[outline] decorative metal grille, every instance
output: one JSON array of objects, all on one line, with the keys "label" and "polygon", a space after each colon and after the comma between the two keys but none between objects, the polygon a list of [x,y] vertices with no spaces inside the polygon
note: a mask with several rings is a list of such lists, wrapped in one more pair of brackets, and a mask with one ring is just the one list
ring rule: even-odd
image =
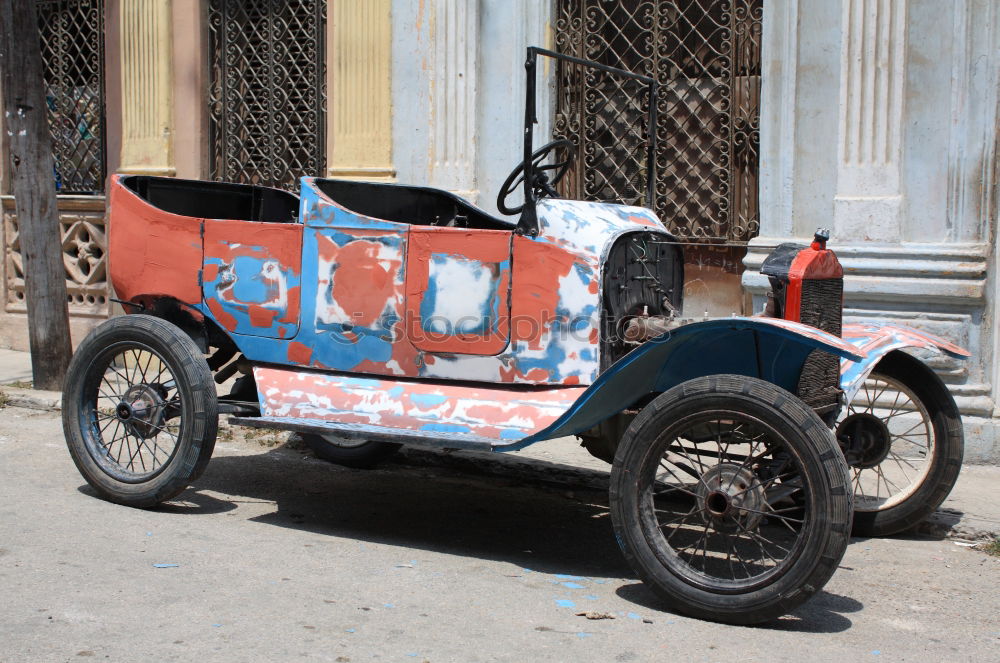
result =
[{"label": "decorative metal grille", "polygon": [[[555,40],[558,51],[656,78],[660,85],[657,102],[657,146],[654,209],[672,231],[686,240],[703,243],[746,242],[758,233],[759,109],[762,0],[559,0]],[[635,153],[623,124],[642,130],[636,122],[649,106],[637,90],[615,89],[605,79],[571,67],[558,69],[554,134],[579,142],[578,170],[565,180],[565,195],[584,199],[632,202],[642,197],[635,183],[644,181],[644,155]],[[628,98],[613,101],[615,95]]]},{"label": "decorative metal grille", "polygon": [[56,186],[59,193],[103,193],[105,175],[104,72],[104,0],[36,0],[50,130],[52,136]]},{"label": "decorative metal grille", "polygon": [[[59,220],[62,233],[63,264],[66,270],[68,307],[71,315],[104,316],[108,314],[108,288],[106,266],[106,243],[104,219],[105,212],[103,196],[67,196],[60,198]],[[6,286],[5,309],[10,312],[26,312],[23,260],[20,252],[19,231],[13,198],[4,198],[3,203],[3,216],[5,247],[5,264]]]},{"label": "decorative metal grille", "polygon": [[210,127],[211,175],[212,179],[296,189],[300,175],[321,175],[325,167],[325,0],[210,0],[208,4],[211,77],[210,98]]}]

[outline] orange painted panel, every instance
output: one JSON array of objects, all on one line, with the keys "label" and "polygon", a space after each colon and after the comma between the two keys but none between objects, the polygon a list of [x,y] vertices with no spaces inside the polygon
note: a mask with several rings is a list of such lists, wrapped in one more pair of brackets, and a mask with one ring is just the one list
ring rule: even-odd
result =
[{"label": "orange painted panel", "polygon": [[157,209],[121,184],[119,175],[113,175],[111,181],[108,226],[109,271],[111,282],[118,297],[127,301],[143,295],[171,297],[190,305],[201,303],[201,289],[197,278],[202,266],[202,219],[177,215]]}]

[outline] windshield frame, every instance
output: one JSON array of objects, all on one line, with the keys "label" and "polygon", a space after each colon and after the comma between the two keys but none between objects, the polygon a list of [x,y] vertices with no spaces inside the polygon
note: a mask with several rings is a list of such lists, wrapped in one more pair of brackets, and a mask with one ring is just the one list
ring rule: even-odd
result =
[{"label": "windshield frame", "polygon": [[524,204],[521,216],[517,224],[517,232],[531,236],[538,235],[538,226],[536,206],[537,201],[533,186],[535,175],[531,157],[533,150],[533,126],[538,123],[537,116],[536,76],[538,56],[550,58],[580,65],[638,81],[647,86],[649,96],[647,144],[646,187],[645,207],[652,208],[655,179],[656,132],[658,83],[654,78],[581,58],[560,53],[534,46],[528,46],[525,63],[526,79],[523,156],[523,188]]}]

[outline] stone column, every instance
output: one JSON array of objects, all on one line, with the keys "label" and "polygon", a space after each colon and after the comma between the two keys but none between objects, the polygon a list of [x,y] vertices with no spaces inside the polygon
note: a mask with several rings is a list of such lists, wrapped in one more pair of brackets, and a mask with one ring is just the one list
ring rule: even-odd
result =
[{"label": "stone column", "polygon": [[[478,58],[477,115],[479,126],[476,136],[476,186],[480,193],[478,204],[484,209],[497,214],[495,204],[500,188],[510,171],[520,162],[523,152],[523,120],[526,74],[524,66],[527,46],[552,47],[552,3],[533,0],[492,0],[481,3],[479,42],[490,46],[480,50]],[[536,98],[538,122],[533,131],[534,146],[541,146],[551,140],[552,101],[553,63],[549,58],[540,58],[536,79]],[[520,205],[520,192],[508,203]]]},{"label": "stone column", "polygon": [[431,10],[430,97],[431,124],[430,131],[430,178],[433,185],[447,189],[474,202],[478,194],[475,168],[476,154],[476,135],[477,59],[479,40],[479,3],[465,0],[433,0]]},{"label": "stone column", "polygon": [[332,0],[327,4],[328,128],[328,176],[356,179],[393,180],[396,174],[393,165],[391,82],[392,34],[389,0]]},{"label": "stone column", "polygon": [[870,241],[899,242],[902,198],[901,189],[902,125],[904,121],[904,85],[906,74],[906,0],[843,0],[842,25],[837,191],[834,201],[834,235]]},{"label": "stone column", "polygon": [[941,335],[970,349],[974,357],[968,361],[935,358],[933,365],[950,386],[966,421],[968,459],[1000,457],[993,414],[998,379],[994,307],[1000,288],[988,288],[987,264],[994,254],[998,71],[1000,59],[996,46],[1000,10],[992,0],[843,0],[826,3],[768,0],[764,18],[764,62],[761,123],[761,235],[750,242],[742,284],[753,296],[755,313],[761,309],[768,283],[757,271],[765,256],[781,241],[807,242],[816,226],[832,228],[831,245],[845,267],[845,321],[869,320],[908,325]]},{"label": "stone column", "polygon": [[171,176],[175,174],[173,151],[173,121],[172,20],[170,0],[121,0],[119,37],[121,65],[122,119],[122,136],[120,172]]},{"label": "stone column", "polygon": [[[534,0],[427,0],[419,2],[393,4],[393,96],[397,109],[393,115],[394,163],[402,182],[425,184],[450,190],[491,211],[501,183],[523,156],[524,62],[527,45],[551,46],[551,3]],[[539,70],[539,123],[535,134],[538,145],[549,141],[551,65]]]}]

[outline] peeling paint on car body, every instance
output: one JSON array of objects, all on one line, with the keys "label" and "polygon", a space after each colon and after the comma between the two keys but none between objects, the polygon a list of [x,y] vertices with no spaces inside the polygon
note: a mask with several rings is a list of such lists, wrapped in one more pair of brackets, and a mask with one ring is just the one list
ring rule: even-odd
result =
[{"label": "peeling paint on car body", "polygon": [[218,323],[228,331],[235,334],[282,339],[292,339],[298,331],[300,299],[300,281],[302,230],[297,225],[223,220],[206,220],[204,228],[204,251],[202,283],[204,306]]},{"label": "peeling paint on car body", "polygon": [[116,174],[111,176],[110,184],[108,233],[109,269],[110,280],[117,296],[125,301],[135,301],[142,297],[167,297],[188,305],[196,305],[202,300],[197,276],[201,269],[202,255],[202,241],[201,236],[203,219],[166,212],[153,206],[122,184],[122,175]]},{"label": "peeling paint on car body", "polygon": [[[537,202],[539,234],[531,237],[500,228],[417,225],[370,217],[351,211],[323,193],[315,178],[302,178],[298,218],[285,222],[182,218],[163,212],[129,191],[112,191],[127,210],[152,228],[177,230],[171,241],[178,267],[149,259],[149,241],[140,247],[149,269],[171,269],[162,291],[189,305],[222,328],[254,367],[262,412],[271,424],[309,421],[332,428],[341,425],[420,436],[425,442],[436,433],[456,443],[511,449],[557,434],[573,434],[634,403],[637,389],[656,390],[702,374],[724,372],[758,375],[791,390],[809,348],[824,348],[839,355],[862,359],[866,347],[886,348],[895,343],[915,343],[919,333],[898,331],[888,339],[869,337],[853,344],[815,328],[778,319],[739,318],[685,325],[648,342],[601,373],[601,307],[604,264],[615,241],[630,233],[657,233],[673,241],[652,212],[643,208],[554,199]],[[118,262],[125,282],[141,273],[129,259]],[[708,362],[702,360],[709,346],[720,349]],[[611,383],[615,396],[600,390]]]},{"label": "peeling paint on car body", "polygon": [[436,432],[466,433],[499,442],[520,440],[547,427],[566,411],[584,391],[584,387],[553,387],[542,389],[508,385],[475,385],[434,383],[311,372],[269,367],[255,367],[254,374],[259,393],[263,416],[373,426],[385,429]]},{"label": "peeling paint on car body", "polygon": [[968,351],[938,336],[900,325],[854,323],[844,325],[842,333],[843,339],[865,353],[865,358],[857,361],[846,359],[841,360],[841,388],[844,392],[846,402],[850,402],[863,386],[865,381],[876,366],[879,360],[890,352],[908,348],[933,350],[943,352],[955,358],[964,359],[971,355]]},{"label": "peeling paint on car body", "polygon": [[[654,231],[668,235],[651,211],[642,208],[552,199],[538,202],[540,233],[537,237],[518,236],[511,231],[418,226],[368,217],[344,208],[317,188],[315,178],[302,178],[299,224],[278,224],[301,237],[301,269],[297,272],[279,270],[289,283],[300,283],[301,319],[297,329],[261,329],[237,317],[231,309],[240,305],[214,293],[229,292],[218,280],[232,273],[206,249],[206,295],[201,311],[228,330],[242,353],[253,362],[390,376],[470,380],[500,383],[591,385],[599,373],[601,265],[613,241],[627,232]],[[261,256],[262,245],[231,235],[229,241]],[[242,269],[262,280],[265,263]],[[477,273],[483,278],[455,280],[456,275]]]}]

